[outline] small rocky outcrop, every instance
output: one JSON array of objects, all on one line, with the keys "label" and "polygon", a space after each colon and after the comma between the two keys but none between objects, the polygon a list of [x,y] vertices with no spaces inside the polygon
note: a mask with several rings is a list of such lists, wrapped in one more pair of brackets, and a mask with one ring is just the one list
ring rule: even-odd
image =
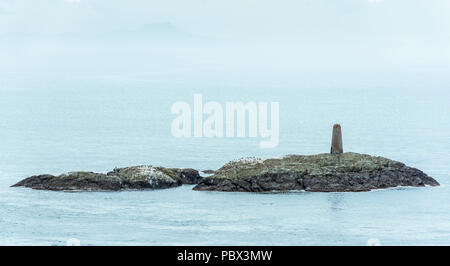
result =
[{"label": "small rocky outcrop", "polygon": [[411,186],[418,187],[427,185],[432,186],[439,186],[438,182],[421,171],[415,168],[409,167],[402,163],[385,158],[349,152],[340,154],[322,154],[306,156],[300,155],[292,155],[281,158],[263,160],[254,158],[232,161],[216,171],[214,175],[204,178],[193,190],[224,191],[257,192],[301,190],[319,192],[354,192],[401,186]]},{"label": "small rocky outcrop", "polygon": [[116,191],[126,189],[134,189],[138,190],[149,189],[160,189],[176,187],[182,185],[183,182],[178,173],[172,170],[163,167],[143,166],[135,166],[133,167],[117,168],[111,171],[106,174],[89,172],[73,172],[57,176],[49,175],[38,175],[27,178],[12,186],[15,187],[26,187],[34,189],[46,190],[67,191]]}]

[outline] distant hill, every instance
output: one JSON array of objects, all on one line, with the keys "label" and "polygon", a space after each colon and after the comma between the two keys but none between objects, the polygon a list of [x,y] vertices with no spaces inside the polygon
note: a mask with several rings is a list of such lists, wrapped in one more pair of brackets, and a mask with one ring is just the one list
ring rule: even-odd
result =
[{"label": "distant hill", "polygon": [[191,40],[195,38],[176,26],[170,23],[158,23],[156,24],[147,24],[137,29],[124,29],[101,33],[94,34],[72,33],[50,34],[28,33],[8,33],[0,35],[0,39],[4,41],[15,42],[40,41],[73,41],[77,42],[90,41],[112,41],[117,42],[150,41],[155,42],[162,41],[160,42],[172,41]]},{"label": "distant hill", "polygon": [[105,36],[114,37],[128,38],[151,39],[160,39],[162,40],[167,39],[171,39],[190,38],[190,35],[184,31],[174,25],[170,23],[160,23],[156,24],[147,24],[135,30],[116,30],[105,34]]}]

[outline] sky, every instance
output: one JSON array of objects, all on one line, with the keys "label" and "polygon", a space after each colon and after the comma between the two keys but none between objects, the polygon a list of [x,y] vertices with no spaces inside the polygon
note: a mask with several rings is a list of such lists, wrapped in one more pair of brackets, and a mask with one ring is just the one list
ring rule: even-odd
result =
[{"label": "sky", "polygon": [[[252,71],[260,66],[271,66],[270,71],[284,72],[301,67],[308,68],[312,66],[336,68],[347,66],[357,69],[362,67],[383,69],[403,66],[428,68],[432,66],[450,68],[450,0],[444,0],[159,0],[0,0],[0,68],[42,68],[42,62],[53,63],[58,70],[64,64],[85,69],[85,62],[79,58],[97,58],[100,65],[111,56],[111,48],[123,51],[122,60],[129,60],[131,66],[144,59],[137,57],[136,46],[141,45],[148,57],[146,62],[158,62],[170,65],[181,60],[194,63],[214,62],[218,66],[228,67],[232,70],[238,61]],[[148,29],[154,29],[154,25],[166,25],[158,30],[175,29],[183,37],[168,38],[163,34],[149,36]],[[161,51],[157,51],[148,45],[161,45]],[[166,47],[170,43],[177,47]]]},{"label": "sky", "polygon": [[235,39],[275,40],[295,40],[325,41],[342,40],[351,42],[366,41],[382,42],[385,40],[403,42],[448,42],[450,36],[450,1],[446,0],[277,0],[166,0],[46,0],[0,0],[0,32],[56,34],[61,33],[93,33],[106,32],[122,29],[137,29],[147,24],[160,23],[171,23],[193,35]]}]

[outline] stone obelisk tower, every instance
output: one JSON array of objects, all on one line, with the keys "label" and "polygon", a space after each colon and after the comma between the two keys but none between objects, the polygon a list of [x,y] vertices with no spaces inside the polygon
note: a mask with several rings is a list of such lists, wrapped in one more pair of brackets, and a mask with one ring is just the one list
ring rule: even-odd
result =
[{"label": "stone obelisk tower", "polygon": [[340,124],[335,124],[333,127],[332,139],[331,146],[331,154],[339,154],[343,153],[343,148],[342,135],[341,128]]}]

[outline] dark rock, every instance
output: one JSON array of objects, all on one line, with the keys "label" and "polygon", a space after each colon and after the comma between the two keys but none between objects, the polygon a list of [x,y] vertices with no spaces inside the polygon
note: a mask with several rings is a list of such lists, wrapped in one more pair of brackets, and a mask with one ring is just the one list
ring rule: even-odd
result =
[{"label": "dark rock", "polygon": [[323,154],[307,156],[293,155],[281,158],[264,160],[258,159],[243,159],[231,162],[216,171],[214,175],[204,178],[193,190],[260,192],[300,190],[319,192],[353,192],[401,186],[412,186],[416,187],[428,185],[433,186],[439,186],[438,182],[421,171],[399,162],[380,157],[354,153],[337,154]]},{"label": "dark rock", "polygon": [[117,168],[112,171],[105,174],[89,172],[73,172],[57,176],[49,175],[40,175],[27,178],[12,186],[15,187],[25,187],[43,190],[70,191],[78,190],[89,191],[115,191],[125,189],[135,189],[139,190],[146,189],[157,189],[170,188],[179,186],[183,183],[176,172],[162,167],[144,166],[134,166],[136,167]]},{"label": "dark rock", "polygon": [[91,191],[100,190],[118,190],[122,187],[119,178],[102,174],[90,172],[70,172],[72,173],[63,174],[58,176],[48,175],[38,175],[27,178],[12,186],[15,187],[19,187],[21,186],[35,189],[46,190],[87,190]]},{"label": "dark rock", "polygon": [[178,168],[172,168],[168,170],[171,170],[177,174],[183,184],[198,184],[201,180],[202,178],[197,170],[189,168],[182,169]]}]

